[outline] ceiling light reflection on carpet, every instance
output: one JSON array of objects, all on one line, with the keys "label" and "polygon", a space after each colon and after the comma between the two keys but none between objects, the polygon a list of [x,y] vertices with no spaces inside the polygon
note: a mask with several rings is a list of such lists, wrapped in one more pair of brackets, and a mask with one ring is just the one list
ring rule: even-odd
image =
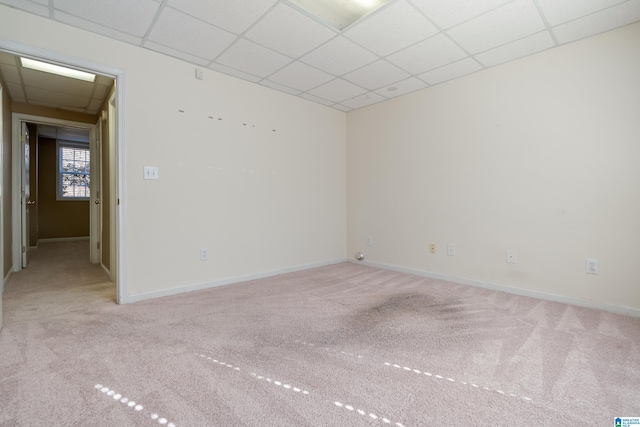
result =
[{"label": "ceiling light reflection on carpet", "polygon": [[335,28],[341,30],[381,7],[392,0],[288,0],[292,3],[300,7]]},{"label": "ceiling light reflection on carpet", "polygon": [[96,76],[93,74],[69,68],[48,63],[26,58],[20,58],[23,67],[35,70],[72,78],[90,82],[94,82]]}]

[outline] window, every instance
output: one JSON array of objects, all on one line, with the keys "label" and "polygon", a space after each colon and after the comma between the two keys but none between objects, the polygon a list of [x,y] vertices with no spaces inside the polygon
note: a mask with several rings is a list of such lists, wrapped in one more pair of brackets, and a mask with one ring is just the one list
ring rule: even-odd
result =
[{"label": "window", "polygon": [[58,141],[57,145],[58,157],[58,200],[88,200],[90,197],[90,152],[88,144],[81,144]]}]

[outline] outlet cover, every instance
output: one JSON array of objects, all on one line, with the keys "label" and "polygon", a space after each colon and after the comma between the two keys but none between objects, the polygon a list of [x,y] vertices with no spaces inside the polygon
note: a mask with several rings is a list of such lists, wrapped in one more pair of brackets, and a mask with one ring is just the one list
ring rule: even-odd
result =
[{"label": "outlet cover", "polygon": [[373,238],[371,236],[367,236],[366,239],[366,245],[368,246],[372,246],[373,244]]},{"label": "outlet cover", "polygon": [[455,256],[456,254],[456,249],[455,245],[451,244],[450,243],[447,247],[447,255],[450,256]]},{"label": "outlet cover", "polygon": [[432,254],[436,254],[436,244],[432,243],[431,245],[430,243],[430,253]]},{"label": "outlet cover", "polygon": [[515,264],[517,261],[517,255],[516,251],[512,250],[507,250],[506,253],[506,262],[509,263]]},{"label": "outlet cover", "polygon": [[591,259],[587,258],[586,261],[585,270],[587,274],[593,274],[598,275],[599,273],[599,263],[598,259]]},{"label": "outlet cover", "polygon": [[208,259],[208,248],[201,248],[200,251],[200,260],[203,261],[207,261]]}]

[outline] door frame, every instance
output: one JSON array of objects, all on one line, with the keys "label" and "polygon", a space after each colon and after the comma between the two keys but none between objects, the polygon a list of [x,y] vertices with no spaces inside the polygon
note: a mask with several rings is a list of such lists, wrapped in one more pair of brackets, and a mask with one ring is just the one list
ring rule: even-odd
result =
[{"label": "door frame", "polygon": [[[117,104],[115,122],[116,132],[115,145],[115,162],[113,168],[116,184],[114,201],[116,207],[115,211],[116,239],[113,243],[116,253],[116,302],[120,304],[127,302],[126,259],[126,217],[123,213],[126,208],[126,186],[125,161],[126,155],[125,132],[126,84],[125,71],[107,65],[20,43],[10,40],[0,38],[0,50],[17,55],[28,56],[32,58],[67,66],[110,77],[115,79],[115,93]],[[13,270],[18,271],[15,255],[17,246],[21,252],[21,239],[16,243],[16,234],[21,232],[19,217],[21,210],[19,196],[16,186],[15,158],[16,136],[14,131],[13,140],[13,161],[14,169],[12,179],[13,252]]]}]

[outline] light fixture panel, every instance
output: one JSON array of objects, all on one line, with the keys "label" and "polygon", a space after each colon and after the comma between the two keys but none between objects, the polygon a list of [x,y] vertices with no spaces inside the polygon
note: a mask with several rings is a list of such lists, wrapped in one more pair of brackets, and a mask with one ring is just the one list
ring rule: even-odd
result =
[{"label": "light fixture panel", "polygon": [[321,20],[336,29],[342,30],[377,9],[393,0],[289,0],[289,2],[303,9]]},{"label": "light fixture panel", "polygon": [[20,58],[23,67],[35,70],[81,80],[90,82],[94,82],[96,76],[94,74],[57,65],[27,58]]}]

